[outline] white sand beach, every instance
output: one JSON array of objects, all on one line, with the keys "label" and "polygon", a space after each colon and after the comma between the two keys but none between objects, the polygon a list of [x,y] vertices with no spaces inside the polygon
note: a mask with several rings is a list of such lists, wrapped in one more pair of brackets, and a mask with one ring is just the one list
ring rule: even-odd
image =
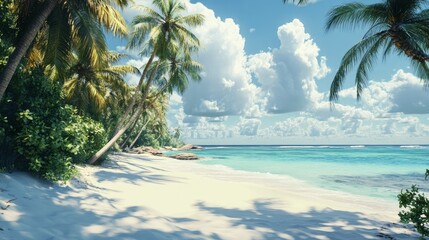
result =
[{"label": "white sand beach", "polygon": [[241,240],[268,239],[417,239],[418,235],[412,232],[409,227],[398,224],[397,203],[321,189],[291,178],[263,174],[234,171],[226,168],[145,155],[120,154],[111,154],[111,160],[100,167],[80,167],[80,176],[65,185],[52,184],[43,182],[23,173],[0,174],[0,239],[14,240],[29,239],[39,240],[56,239],[218,239],[237,239]]}]

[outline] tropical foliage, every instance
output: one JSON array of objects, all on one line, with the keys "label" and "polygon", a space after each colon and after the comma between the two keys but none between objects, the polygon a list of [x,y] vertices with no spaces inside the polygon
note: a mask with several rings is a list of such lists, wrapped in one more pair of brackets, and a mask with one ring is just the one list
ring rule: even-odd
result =
[{"label": "tropical foliage", "polygon": [[[120,7],[127,6],[128,0],[104,1],[96,1],[92,0],[82,1],[66,1],[62,0],[42,1],[34,1],[24,0],[24,1],[13,1],[13,14],[17,16],[18,39],[15,45],[15,49],[11,55],[5,67],[0,73],[0,100],[2,99],[5,91],[19,63],[29,49],[30,45],[34,42],[33,46],[42,47],[43,54],[43,58],[45,65],[51,65],[60,75],[63,70],[67,69],[68,57],[72,48],[79,52],[83,56],[90,61],[91,65],[98,65],[103,64],[102,56],[107,50],[107,46],[105,42],[103,30],[124,36],[127,34],[127,27],[122,16],[113,6],[113,3]],[[30,55],[36,54],[41,48],[35,48]],[[49,45],[49,51],[46,50]]]},{"label": "tropical foliage", "polygon": [[113,65],[126,55],[110,52],[102,57],[108,58],[104,61],[108,64],[99,67],[95,67],[88,62],[85,56],[80,56],[73,54],[70,59],[70,66],[65,74],[64,85],[63,89],[68,102],[78,108],[80,114],[84,114],[100,120],[104,116],[108,116],[107,110],[112,110],[114,104],[125,100],[131,92],[124,78],[126,74],[135,73],[139,73],[138,69],[132,66],[126,65]]},{"label": "tropical foliage", "polygon": [[[169,95],[176,90],[180,93],[184,91],[190,79],[199,80],[200,65],[191,59],[191,55],[198,49],[199,41],[188,28],[200,25],[204,19],[200,14],[184,15],[186,8],[182,2],[171,0],[153,0],[156,10],[140,6],[144,15],[136,17],[132,24],[133,30],[128,47],[137,49],[144,55],[149,55],[149,61],[145,64],[138,87],[130,87],[123,79],[129,73],[139,74],[138,69],[130,66],[118,65],[121,59],[126,56],[108,51],[103,32],[109,32],[122,37],[127,35],[127,27],[123,18],[113,6],[123,7],[128,4],[128,0],[102,1],[85,0],[76,2],[59,0],[49,1],[23,1],[1,0],[0,33],[0,85],[1,90],[0,123],[0,165],[32,171],[49,180],[67,180],[74,174],[74,164],[84,162],[106,143],[106,135],[114,136],[119,126],[127,133],[122,139],[124,145],[149,144],[156,146],[181,143],[168,129],[166,114]],[[22,64],[3,98],[3,94],[18,63]]]},{"label": "tropical foliage", "polygon": [[0,155],[0,162],[15,165],[9,166],[31,171],[48,180],[68,180],[74,175],[74,164],[84,162],[99,148],[104,144],[106,136],[102,125],[89,118],[78,115],[76,109],[66,104],[61,94],[61,85],[46,78],[41,69],[36,68],[31,71],[17,74],[18,81],[12,83],[5,97],[7,101],[0,106],[0,114],[6,121],[0,122],[0,129],[4,129],[7,139],[2,139],[0,146],[9,155]]},{"label": "tropical foliage", "polygon": [[427,1],[417,0],[383,0],[382,2],[368,5],[360,3],[350,3],[336,7],[329,12],[326,27],[327,30],[337,27],[343,27],[350,26],[353,28],[359,26],[369,26],[368,30],[361,41],[354,45],[344,56],[331,85],[330,94],[330,100],[334,101],[338,99],[338,94],[342,87],[345,78],[353,66],[357,65],[357,70],[355,79],[357,99],[359,99],[368,79],[368,74],[378,57],[386,58],[389,54],[394,53],[408,57],[418,76],[424,81],[426,85],[429,85],[429,68],[427,64],[429,57],[426,53],[429,49],[429,11],[423,9],[424,5]]},{"label": "tropical foliage", "polygon": [[[196,51],[199,46],[199,39],[187,28],[201,25],[204,19],[201,14],[182,15],[186,12],[186,8],[183,2],[172,0],[153,0],[154,9],[144,6],[138,6],[145,14],[137,16],[132,20],[132,30],[129,42],[129,47],[134,49],[139,48],[141,55],[149,54],[149,59],[145,66],[134,94],[127,108],[122,117],[117,124],[116,133],[105,146],[90,159],[89,163],[94,163],[102,155],[115,144],[118,139],[137,121],[139,117],[144,110],[146,101],[154,80],[158,74],[157,72],[162,62],[168,60],[172,55],[181,53],[190,58],[190,54]],[[153,62],[157,56],[158,61]]]},{"label": "tropical foliage", "polygon": [[[399,207],[403,209],[399,214],[399,216],[402,222],[407,223],[412,222],[417,231],[421,234],[421,238],[424,239],[424,237],[429,237],[429,200],[424,193],[419,193],[419,187],[414,184],[411,188],[401,192],[398,196],[399,203]],[[425,179],[429,178],[429,169],[426,170]]]},{"label": "tropical foliage", "polygon": [[[157,92],[156,91],[152,91],[146,101],[146,110],[139,119],[134,127],[135,131],[130,131],[128,142],[123,145],[131,148],[136,145],[140,146],[142,145],[146,146],[159,147],[166,146],[163,140],[170,138],[166,116],[168,108],[169,97],[167,94],[163,94],[156,96]],[[158,99],[154,100],[155,96]]]},{"label": "tropical foliage", "polygon": [[[332,82],[330,90],[330,101],[337,100],[345,78],[348,72],[357,64],[357,70],[355,78],[357,100],[359,100],[368,79],[368,75],[379,55],[384,59],[392,53],[408,57],[412,66],[425,85],[429,87],[429,68],[427,64],[429,57],[427,53],[429,49],[429,10],[423,8],[428,1],[422,0],[383,0],[382,2],[373,4],[351,3],[336,7],[329,12],[326,26],[327,30],[337,27],[353,26],[352,28],[359,26],[369,26],[368,30],[361,41],[354,45],[343,57],[339,68]],[[399,206],[404,209],[399,214],[401,221],[406,223],[413,222],[416,229],[423,237],[429,236],[429,201],[424,194],[419,193],[419,188],[414,185],[409,189],[401,192],[398,196]],[[429,171],[426,171],[426,178],[428,177]]]}]

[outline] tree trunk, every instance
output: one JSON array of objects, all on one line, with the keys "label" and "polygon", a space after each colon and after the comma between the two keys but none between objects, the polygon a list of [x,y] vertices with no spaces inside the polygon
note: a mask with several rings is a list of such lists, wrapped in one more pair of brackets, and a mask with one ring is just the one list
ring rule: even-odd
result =
[{"label": "tree trunk", "polygon": [[138,96],[139,96],[139,92],[143,84],[145,78],[149,69],[150,64],[152,63],[155,56],[156,48],[155,48],[152,53],[145,67],[141,76],[138,84],[136,88],[136,92],[134,93],[130,103],[125,111],[122,115],[117,124],[117,126],[115,130],[115,133],[119,131],[119,130],[126,121],[134,106]]},{"label": "tree trunk", "polygon": [[138,121],[138,118],[133,124],[130,129],[130,133],[129,134],[120,146],[121,150],[122,148],[123,150],[126,145],[128,141],[131,138],[131,134],[134,130],[137,125]]},{"label": "tree trunk", "polygon": [[136,120],[139,116],[143,109],[139,103],[139,107],[137,110],[133,115],[130,120],[126,125],[119,129],[119,130],[108,143],[95,154],[88,162],[88,164],[93,164],[103,155],[111,148],[114,144],[125,132],[131,125],[134,122],[131,120]]},{"label": "tree trunk", "polygon": [[391,28],[388,33],[393,42],[394,43],[396,48],[402,50],[406,56],[407,55],[410,58],[418,61],[422,63],[423,63],[429,60],[429,55],[412,45],[410,43],[408,40],[404,39],[403,35],[401,35],[398,29],[398,26],[394,26],[396,27]]},{"label": "tree trunk", "polygon": [[21,32],[17,42],[14,50],[10,56],[6,65],[2,72],[0,74],[0,101],[1,101],[8,86],[22,58],[23,58],[40,29],[59,1],[60,0],[46,0],[44,5],[35,17],[30,21],[28,26]]},{"label": "tree trunk", "polygon": [[139,132],[132,142],[129,147],[131,148],[134,147],[135,144],[140,137],[146,127],[150,121],[150,120],[149,118],[146,122],[141,128]]},{"label": "tree trunk", "polygon": [[[143,126],[133,141],[130,145],[129,147],[132,148],[135,144],[145,128],[150,121],[150,119],[148,119],[148,120]],[[153,101],[157,100],[159,96],[160,96],[163,91],[165,91],[166,87],[163,88],[159,91],[158,92],[155,96],[152,101]]]},{"label": "tree trunk", "polygon": [[134,113],[130,119],[127,124],[126,124],[117,131],[111,140],[92,157],[88,162],[88,164],[93,164],[112,147],[114,144],[125,132],[138,118],[143,111],[144,109],[144,104],[146,99],[154,77],[159,65],[159,63],[158,63],[147,82],[146,86],[141,99],[137,107],[137,109]]}]

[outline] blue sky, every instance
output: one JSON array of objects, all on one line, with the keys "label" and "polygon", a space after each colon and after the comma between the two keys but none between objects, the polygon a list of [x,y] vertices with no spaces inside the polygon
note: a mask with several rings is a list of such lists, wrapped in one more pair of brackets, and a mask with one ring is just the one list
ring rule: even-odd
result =
[{"label": "blue sky", "polygon": [[[393,55],[386,62],[379,61],[370,75],[370,81],[361,101],[356,101],[353,86],[355,71],[350,71],[339,101],[332,110],[327,99],[330,83],[344,53],[363,36],[365,29],[339,29],[327,32],[324,27],[327,13],[333,6],[351,1],[318,0],[305,6],[296,6],[292,4],[283,4],[281,0],[264,1],[260,0],[214,0],[194,1],[184,0],[188,6],[189,12],[205,14],[205,25],[194,30],[201,42],[201,49],[196,59],[204,65],[201,83],[191,83],[187,91],[181,96],[174,94],[171,98],[170,110],[168,116],[171,127],[181,127],[184,141],[197,144],[420,144],[429,143],[429,92],[423,89],[421,82],[413,75],[406,59]],[[110,40],[110,47],[122,52],[124,41]],[[128,62],[139,67],[144,63],[146,58],[135,56]],[[135,9],[128,9],[123,12],[128,21],[139,12]],[[147,4],[151,1],[138,0],[137,4]],[[136,76],[129,76],[129,82],[135,82]],[[372,4],[377,1],[359,1]]]}]

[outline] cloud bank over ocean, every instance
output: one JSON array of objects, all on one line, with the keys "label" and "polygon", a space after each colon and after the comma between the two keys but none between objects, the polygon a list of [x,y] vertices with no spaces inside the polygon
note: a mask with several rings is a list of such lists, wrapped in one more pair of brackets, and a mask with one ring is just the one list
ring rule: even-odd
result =
[{"label": "cloud bank over ocean", "polygon": [[[205,25],[194,30],[201,43],[200,51],[194,58],[204,66],[201,82],[192,82],[182,96],[174,94],[170,103],[169,120],[173,127],[181,127],[185,141],[198,143],[210,139],[216,139],[220,142],[231,143],[247,143],[249,139],[255,143],[284,143],[285,139],[297,139],[303,142],[334,139],[347,139],[353,142],[377,141],[382,142],[387,138],[391,141],[419,141],[429,136],[429,118],[429,95],[418,78],[402,69],[397,70],[388,80],[380,81],[376,79],[369,82],[360,102],[355,101],[355,87],[343,89],[340,93],[340,101],[333,106],[328,101],[328,91],[319,91],[319,84],[329,84],[331,80],[326,77],[331,70],[327,57],[321,56],[319,47],[300,19],[294,19],[278,27],[277,34],[279,45],[255,54],[245,53],[246,40],[242,33],[249,33],[249,29],[242,30],[235,20],[231,18],[222,19],[212,10],[200,3],[193,4],[186,1],[190,13],[202,13],[206,18]],[[130,64],[141,67],[145,61],[134,52]],[[135,9],[124,10],[129,21],[139,12]],[[130,75],[130,82],[136,82],[138,78]],[[151,1],[137,1],[137,4],[146,4]],[[257,30],[250,31],[252,35],[257,34]],[[353,75],[346,80],[353,82]]]}]

